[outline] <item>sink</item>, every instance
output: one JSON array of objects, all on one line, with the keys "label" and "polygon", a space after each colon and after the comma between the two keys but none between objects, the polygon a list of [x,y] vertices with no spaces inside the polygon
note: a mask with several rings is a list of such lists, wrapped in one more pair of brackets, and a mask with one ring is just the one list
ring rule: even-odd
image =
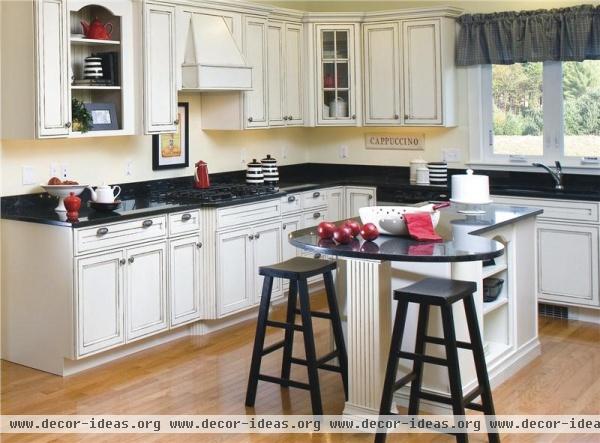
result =
[{"label": "sink", "polygon": [[562,198],[571,199],[595,197],[600,198],[600,192],[582,189],[576,189],[557,190],[553,188],[524,188],[498,187],[491,190],[492,193],[508,195],[537,196],[543,196],[551,198]]}]

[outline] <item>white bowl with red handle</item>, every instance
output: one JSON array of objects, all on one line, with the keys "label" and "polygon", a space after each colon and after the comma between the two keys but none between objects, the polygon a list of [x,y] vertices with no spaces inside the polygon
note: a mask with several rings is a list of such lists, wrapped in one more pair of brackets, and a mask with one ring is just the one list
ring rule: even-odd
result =
[{"label": "white bowl with red handle", "polygon": [[429,204],[421,207],[407,206],[379,206],[365,207],[358,209],[362,224],[372,223],[376,226],[380,234],[397,236],[408,235],[408,232],[404,218],[404,215],[408,213],[426,213],[430,214],[434,230],[438,223],[440,218],[439,209],[449,206],[449,203]]}]

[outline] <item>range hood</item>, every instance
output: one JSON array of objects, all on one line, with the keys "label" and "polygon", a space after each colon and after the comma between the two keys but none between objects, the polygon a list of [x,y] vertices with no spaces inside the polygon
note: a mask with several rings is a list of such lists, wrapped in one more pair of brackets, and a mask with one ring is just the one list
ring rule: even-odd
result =
[{"label": "range hood", "polygon": [[252,90],[252,68],[248,66],[227,25],[222,17],[196,13],[191,15],[186,42],[184,61],[182,65],[182,90],[210,91]]}]

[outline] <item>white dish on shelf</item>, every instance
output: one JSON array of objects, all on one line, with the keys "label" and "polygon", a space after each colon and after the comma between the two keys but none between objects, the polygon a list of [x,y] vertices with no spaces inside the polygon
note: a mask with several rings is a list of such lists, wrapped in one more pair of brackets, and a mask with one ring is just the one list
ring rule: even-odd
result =
[{"label": "white dish on shelf", "polygon": [[53,185],[41,184],[40,186],[49,194],[59,198],[59,202],[54,211],[61,212],[66,212],[66,209],[64,205],[64,198],[68,197],[72,193],[77,196],[81,194],[89,185]]},{"label": "white dish on shelf", "polygon": [[433,204],[420,207],[406,206],[380,206],[364,207],[359,209],[359,214],[363,224],[369,223],[373,223],[377,228],[381,234],[400,236],[401,235],[408,235],[408,231],[404,219],[404,214],[409,213],[429,213],[431,216],[433,227],[436,227],[440,218],[440,212],[433,209]]}]

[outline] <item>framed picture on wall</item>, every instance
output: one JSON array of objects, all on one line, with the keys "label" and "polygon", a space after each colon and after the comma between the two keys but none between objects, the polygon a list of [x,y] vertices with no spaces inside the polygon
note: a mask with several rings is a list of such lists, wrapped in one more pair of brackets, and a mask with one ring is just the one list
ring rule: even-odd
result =
[{"label": "framed picture on wall", "polygon": [[178,103],[178,118],[179,122],[176,133],[153,135],[153,170],[158,170],[178,168],[186,168],[189,164],[189,106],[188,102]]}]

